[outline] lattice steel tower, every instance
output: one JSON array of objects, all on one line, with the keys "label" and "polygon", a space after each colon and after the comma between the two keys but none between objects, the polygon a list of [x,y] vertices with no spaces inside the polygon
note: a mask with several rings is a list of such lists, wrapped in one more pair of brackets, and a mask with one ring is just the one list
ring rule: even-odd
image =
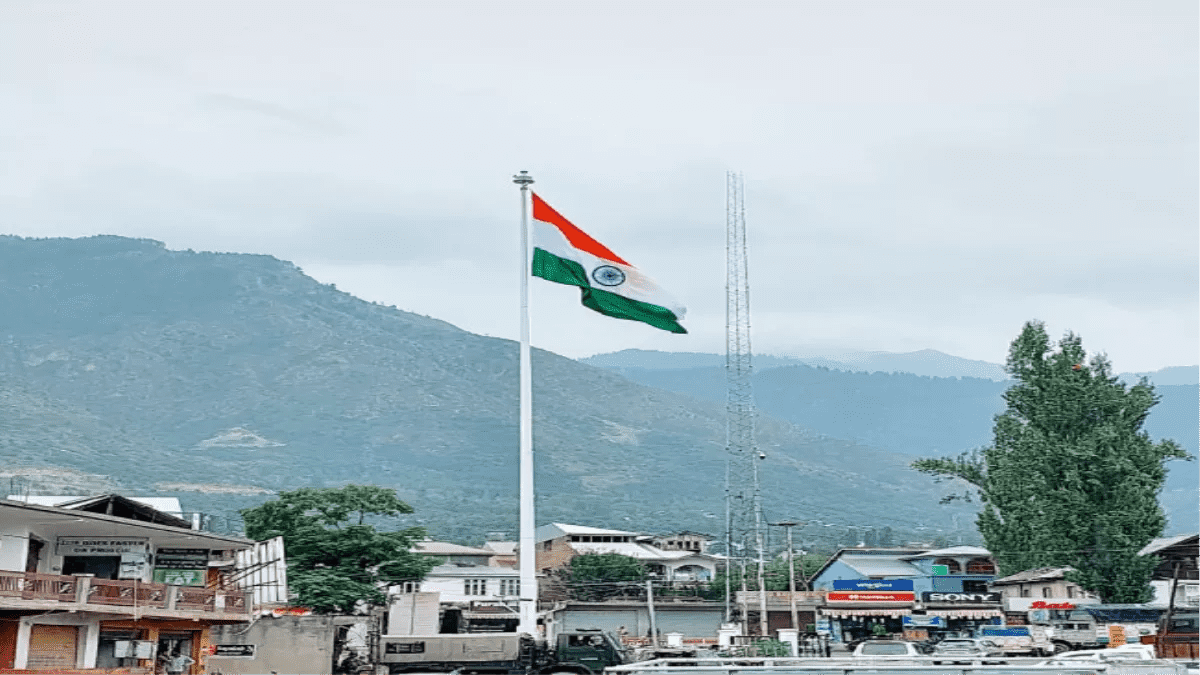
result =
[{"label": "lattice steel tower", "polygon": [[[757,567],[758,589],[763,587],[763,527],[758,470],[758,462],[764,458],[757,445],[755,433],[756,410],[751,382],[752,366],[746,231],[742,175],[730,171],[727,175],[727,256],[726,303],[727,443],[726,511],[727,517],[726,546],[730,561],[744,569],[750,563]],[[766,635],[765,593],[759,593],[759,629],[761,635]],[[727,620],[734,621],[734,607],[727,601]]]}]

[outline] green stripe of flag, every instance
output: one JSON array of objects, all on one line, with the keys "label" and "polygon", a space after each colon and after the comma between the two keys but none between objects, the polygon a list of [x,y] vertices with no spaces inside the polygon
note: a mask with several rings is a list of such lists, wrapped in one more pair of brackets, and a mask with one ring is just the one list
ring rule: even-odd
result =
[{"label": "green stripe of flag", "polygon": [[612,292],[592,287],[585,269],[578,262],[551,254],[543,249],[535,248],[532,264],[532,274],[553,282],[581,287],[581,304],[595,311],[610,317],[643,322],[660,329],[675,333],[684,334],[688,332],[678,323],[678,318],[672,311],[660,306],[630,299]]}]

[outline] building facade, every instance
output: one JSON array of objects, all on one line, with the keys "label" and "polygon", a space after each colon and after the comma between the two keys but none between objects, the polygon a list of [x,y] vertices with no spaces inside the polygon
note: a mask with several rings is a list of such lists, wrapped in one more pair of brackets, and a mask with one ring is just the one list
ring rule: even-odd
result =
[{"label": "building facade", "polygon": [[191,662],[184,672],[204,672],[212,625],[249,623],[253,600],[249,591],[237,588],[232,580],[236,553],[253,547],[253,541],[194,530],[191,522],[115,494],[55,507],[7,500],[0,501],[0,619],[0,668],[20,670],[77,670],[122,668],[149,671],[166,658],[183,657]]},{"label": "building facade", "polygon": [[831,635],[835,641],[849,641],[875,635],[905,636],[910,639],[924,639],[934,634],[950,635],[970,632],[980,625],[1003,622],[1000,595],[988,589],[988,584],[995,576],[995,565],[988,551],[979,547],[957,546],[948,548],[925,550],[907,548],[875,549],[860,548],[839,550],[813,577],[812,588],[825,592],[825,600],[817,619],[817,630]]}]

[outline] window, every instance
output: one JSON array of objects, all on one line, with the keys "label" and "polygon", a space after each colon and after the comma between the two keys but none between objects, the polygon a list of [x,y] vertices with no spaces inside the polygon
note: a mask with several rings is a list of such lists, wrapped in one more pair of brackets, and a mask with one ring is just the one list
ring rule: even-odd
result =
[{"label": "window", "polygon": [[1042,598],[1050,598],[1052,594],[1050,587],[1042,587]]},{"label": "window", "polygon": [[552,549],[553,543],[553,542],[548,540],[548,541],[543,542],[543,550],[544,550],[548,551]]},{"label": "window", "polygon": [[1021,585],[1020,592],[1020,597],[1031,597],[1031,593],[1029,588]]},{"label": "window", "polygon": [[982,580],[963,580],[962,585],[962,589],[964,593],[988,593],[987,582]]},{"label": "window", "polygon": [[520,582],[516,579],[500,579],[500,595],[506,597],[514,597],[520,595]]},{"label": "window", "polygon": [[996,571],[994,563],[990,560],[985,558],[975,558],[968,561],[966,568],[966,574],[994,575]]},{"label": "window", "polygon": [[1067,594],[1067,598],[1076,598],[1075,589],[1075,585],[1067,585],[1066,590]]},{"label": "window", "polygon": [[420,582],[408,581],[398,585],[399,592],[405,594],[420,592]]},{"label": "window", "polygon": [[487,594],[487,579],[464,579],[464,595],[473,596],[481,596]]},{"label": "window", "polygon": [[939,558],[934,561],[933,565],[945,565],[948,569],[948,574],[957,575],[962,573],[962,568],[959,562],[952,558]]}]

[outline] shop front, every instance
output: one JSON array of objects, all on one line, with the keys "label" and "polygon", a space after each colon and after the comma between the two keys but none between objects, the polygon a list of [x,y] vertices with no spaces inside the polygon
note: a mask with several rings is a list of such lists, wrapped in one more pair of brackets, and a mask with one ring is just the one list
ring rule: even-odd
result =
[{"label": "shop front", "polygon": [[834,580],[832,589],[826,593],[825,604],[820,609],[821,618],[828,623],[828,629],[834,641],[844,643],[871,637],[898,637],[904,634],[903,618],[911,615],[915,597],[911,579],[894,579],[890,580]]},{"label": "shop front", "polygon": [[928,592],[921,592],[921,598],[913,617],[914,621],[912,628],[924,627],[928,633],[928,638],[940,639],[948,637],[970,637],[975,635],[979,625],[1000,625],[1004,623],[1004,613],[1002,609],[1000,594],[992,592],[962,593]]}]

